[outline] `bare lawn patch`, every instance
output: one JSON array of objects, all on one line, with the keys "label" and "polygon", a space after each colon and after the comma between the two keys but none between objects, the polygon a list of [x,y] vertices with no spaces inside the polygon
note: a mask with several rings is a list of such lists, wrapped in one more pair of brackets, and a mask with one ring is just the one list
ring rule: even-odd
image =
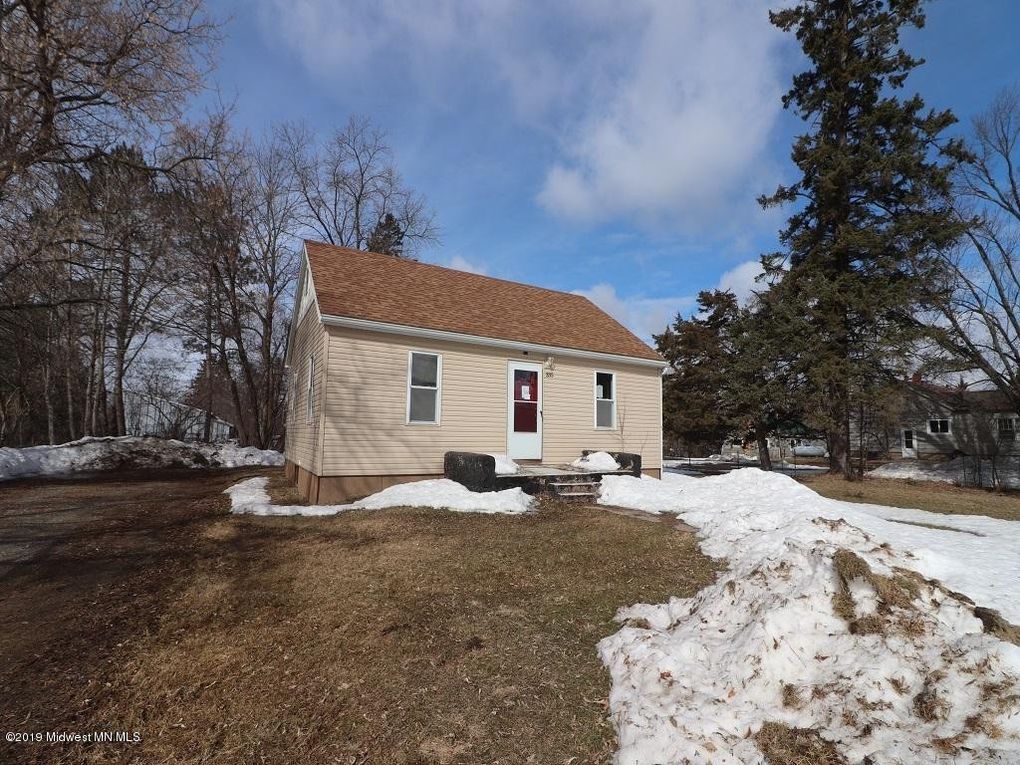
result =
[{"label": "bare lawn patch", "polygon": [[329,519],[228,517],[225,497],[215,512],[198,503],[186,575],[159,603],[158,619],[147,619],[89,665],[95,675],[58,707],[16,700],[9,719],[33,719],[33,729],[139,730],[143,741],[130,749],[105,746],[19,748],[16,761],[66,763],[147,762],[416,763],[610,762],[616,743],[606,715],[609,678],[594,650],[599,639],[619,629],[612,619],[619,606],[690,596],[714,579],[719,564],[700,554],[695,534],[587,507],[548,504],[535,514],[511,517],[405,509],[349,512]]},{"label": "bare lawn patch", "polygon": [[1000,492],[977,488],[959,487],[944,483],[916,481],[902,479],[870,478],[851,482],[830,474],[820,474],[801,478],[802,482],[821,495],[833,499],[845,501],[918,509],[937,513],[952,514],[980,515],[1006,520],[1020,521],[1020,492]]}]

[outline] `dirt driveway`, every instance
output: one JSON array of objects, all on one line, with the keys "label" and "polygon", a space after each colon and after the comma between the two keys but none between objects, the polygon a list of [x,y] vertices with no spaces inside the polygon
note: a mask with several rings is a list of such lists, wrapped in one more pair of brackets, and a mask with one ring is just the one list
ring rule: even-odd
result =
[{"label": "dirt driveway", "polygon": [[616,746],[606,715],[607,675],[594,649],[600,638],[618,629],[612,615],[623,605],[691,595],[713,579],[719,565],[699,553],[695,535],[666,524],[589,507],[545,505],[538,514],[499,516],[399,508],[320,518],[230,517],[222,489],[257,470],[230,472],[167,472],[0,484],[0,538],[3,554],[0,596],[0,726],[6,731],[122,732],[141,740],[127,744],[0,744],[1,763],[366,763],[418,765],[543,762],[607,763]]},{"label": "dirt driveway", "polygon": [[[140,471],[0,483],[0,689],[0,727],[5,731],[76,731],[87,718],[92,689],[103,685],[133,637],[156,626],[168,600],[184,585],[203,549],[197,542],[200,529],[224,512],[227,505],[221,491],[239,479],[261,473],[249,469],[226,471]],[[29,748],[0,741],[0,762],[15,762],[30,754]],[[48,761],[46,751],[32,746],[39,762]]]}]

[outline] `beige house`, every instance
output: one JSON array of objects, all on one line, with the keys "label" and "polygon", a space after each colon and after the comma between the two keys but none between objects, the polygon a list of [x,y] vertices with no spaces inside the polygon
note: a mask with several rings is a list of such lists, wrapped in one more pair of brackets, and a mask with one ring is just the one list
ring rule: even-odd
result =
[{"label": "beige house", "polygon": [[659,476],[662,456],[661,375],[665,362],[652,349],[584,297],[392,257],[306,241],[294,317],[286,358],[291,377],[286,445],[287,472],[309,502],[328,503],[365,495],[396,483],[442,476],[446,451],[501,453],[523,464],[566,465],[587,449],[640,453],[644,473]]}]

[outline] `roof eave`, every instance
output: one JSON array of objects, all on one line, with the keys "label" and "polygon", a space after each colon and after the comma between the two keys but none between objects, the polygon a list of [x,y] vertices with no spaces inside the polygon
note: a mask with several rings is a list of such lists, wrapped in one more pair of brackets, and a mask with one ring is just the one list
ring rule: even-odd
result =
[{"label": "roof eave", "polygon": [[662,368],[667,366],[666,360],[566,347],[555,346],[434,329],[342,316],[324,314],[320,312],[320,319],[324,325],[401,335],[433,340],[456,342],[483,346],[592,359],[597,360]]}]

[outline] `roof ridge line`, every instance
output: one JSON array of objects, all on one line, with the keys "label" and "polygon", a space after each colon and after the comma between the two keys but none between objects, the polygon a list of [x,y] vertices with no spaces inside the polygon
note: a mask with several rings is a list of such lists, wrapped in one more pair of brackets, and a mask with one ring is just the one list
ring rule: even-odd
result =
[{"label": "roof ridge line", "polygon": [[331,244],[316,240],[304,239],[304,244],[312,244],[339,250],[349,251],[361,255],[370,255],[383,258],[392,258],[399,261],[457,273],[466,274],[470,276],[527,288],[590,301],[587,297],[576,292],[550,288],[515,280],[467,271],[424,261],[410,259],[378,252]]}]

